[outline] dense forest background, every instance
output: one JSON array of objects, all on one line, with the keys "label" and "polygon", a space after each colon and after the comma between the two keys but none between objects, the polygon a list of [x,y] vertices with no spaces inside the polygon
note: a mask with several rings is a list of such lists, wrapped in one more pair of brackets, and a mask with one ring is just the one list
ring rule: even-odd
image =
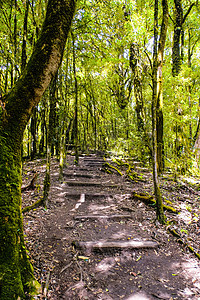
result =
[{"label": "dense forest background", "polygon": [[79,153],[101,152],[139,160],[144,164],[151,164],[153,171],[154,195],[156,199],[157,217],[161,223],[165,223],[162,200],[159,185],[159,175],[169,169],[174,179],[181,174],[199,175],[200,128],[199,51],[200,36],[199,31],[199,2],[184,0],[127,1],[87,0],[8,0],[0,2],[1,19],[0,26],[1,37],[0,42],[0,217],[0,299],[18,299],[36,287],[32,267],[28,259],[24,242],[21,203],[21,192],[22,158],[47,157],[43,199],[39,200],[46,208],[50,184],[50,169],[51,155],[58,156],[60,169],[60,180],[67,152],[72,150],[75,155],[75,163],[79,164]]},{"label": "dense forest background", "polygon": [[[153,59],[154,29],[154,1],[133,1],[80,1],[65,51],[62,64],[54,81],[46,92],[41,101],[35,109],[24,135],[23,156],[33,157],[46,154],[48,133],[52,130],[51,149],[52,153],[59,155],[63,142],[69,146],[76,144],[81,151],[98,150],[109,150],[118,154],[125,154],[136,157],[147,163],[151,155],[151,120]],[[160,104],[164,122],[159,126],[163,126],[163,166],[172,168],[176,172],[186,173],[196,166],[195,154],[198,150],[199,126],[199,10],[198,1],[175,1],[168,2],[169,10],[168,28],[165,45],[163,67],[163,99]],[[30,56],[40,32],[45,13],[46,1],[23,1],[15,0],[7,3],[6,8],[2,10],[1,31],[1,84],[0,89],[2,95],[6,94],[12,87],[23,71]],[[158,31],[161,27],[162,15],[161,3],[158,3]]]}]

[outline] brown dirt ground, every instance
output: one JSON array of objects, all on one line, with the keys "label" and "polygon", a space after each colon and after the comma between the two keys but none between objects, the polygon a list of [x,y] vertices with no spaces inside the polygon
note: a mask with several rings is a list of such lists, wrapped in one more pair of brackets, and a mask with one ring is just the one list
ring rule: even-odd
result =
[{"label": "brown dirt ground", "polygon": [[[30,258],[35,270],[35,275],[41,286],[41,291],[34,299],[64,299],[68,300],[89,299],[113,300],[124,299],[129,300],[138,299],[200,299],[200,260],[184,246],[179,244],[180,238],[173,236],[168,230],[167,225],[163,226],[156,222],[155,209],[131,197],[132,191],[153,193],[152,175],[148,168],[142,168],[139,164],[132,162],[135,166],[136,177],[134,181],[127,180],[125,169],[121,168],[124,175],[120,176],[116,171],[112,175],[101,171],[101,165],[92,166],[83,155],[80,159],[80,164],[77,168],[73,163],[75,157],[67,156],[67,165],[64,171],[65,175],[62,182],[58,181],[59,165],[55,159],[52,160],[51,175],[51,187],[48,206],[46,210],[41,207],[24,214],[24,231],[26,238],[26,243]],[[176,230],[184,241],[193,247],[196,252],[200,252],[200,193],[197,188],[198,182],[193,186],[187,182],[169,180],[169,173],[161,178],[161,189],[165,202],[170,201],[174,207],[180,210],[179,215],[166,213],[167,219],[171,221],[170,228]],[[150,240],[158,242],[157,249],[115,249],[109,248],[104,250],[78,249],[71,242],[76,241],[99,241],[106,241],[119,240],[123,241],[138,240]],[[38,171],[38,177],[35,189],[23,192],[23,207],[32,204],[41,197],[45,172],[45,160],[36,160],[32,162],[25,162],[23,168],[23,185],[28,184],[33,176],[33,171]],[[130,218],[115,219],[103,218],[74,220],[77,215],[107,215],[130,214]],[[82,173],[88,175],[88,178],[80,177]],[[77,181],[80,185],[73,186]],[[79,175],[71,175],[75,173]]]}]

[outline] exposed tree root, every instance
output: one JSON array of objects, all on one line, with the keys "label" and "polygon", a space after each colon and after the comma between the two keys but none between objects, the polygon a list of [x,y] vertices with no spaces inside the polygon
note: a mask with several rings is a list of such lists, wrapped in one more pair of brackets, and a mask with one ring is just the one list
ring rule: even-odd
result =
[{"label": "exposed tree root", "polygon": [[178,243],[179,243],[185,247],[192,253],[200,260],[200,253],[196,252],[193,247],[192,247],[186,242],[182,239],[181,235],[177,232],[176,231],[174,228],[170,228],[169,225],[167,228],[170,233],[177,238]]},{"label": "exposed tree root", "polygon": [[[122,161],[120,162],[118,161],[114,161],[116,162],[118,166],[125,166],[129,169],[126,170],[125,176],[127,176],[131,181],[142,180],[134,170],[134,167],[132,166],[128,163]],[[106,162],[106,163],[103,164],[103,171],[109,174],[112,173],[113,173],[114,170],[116,172],[121,176],[125,175],[119,170],[119,169],[112,165]]]},{"label": "exposed tree root", "polygon": [[103,164],[103,167],[107,169],[109,169],[109,168],[115,171],[121,176],[123,176],[123,173],[118,169],[110,164],[106,162],[106,163]]},{"label": "exposed tree root", "polygon": [[22,210],[22,213],[28,212],[33,209],[40,207],[38,206],[43,206],[44,205],[43,198],[42,198],[38,200],[31,205],[26,207]]},{"label": "exposed tree root", "polygon": [[22,186],[21,188],[22,193],[23,192],[27,190],[34,189],[35,188],[35,184],[37,179],[38,173],[36,172],[31,181],[30,184],[26,185],[28,186]]},{"label": "exposed tree root", "polygon": [[[149,205],[155,205],[156,207],[156,201],[153,197],[153,196],[147,194],[141,193],[140,194],[133,192],[132,194],[132,198],[142,201],[146,204]],[[178,214],[178,211],[174,208],[170,206],[164,205],[163,206],[164,210],[169,211],[167,212]]]}]

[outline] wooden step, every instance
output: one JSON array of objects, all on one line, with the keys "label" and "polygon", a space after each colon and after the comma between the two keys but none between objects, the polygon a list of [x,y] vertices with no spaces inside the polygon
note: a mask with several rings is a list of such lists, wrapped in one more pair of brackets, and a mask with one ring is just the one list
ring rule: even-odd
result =
[{"label": "wooden step", "polygon": [[85,162],[85,165],[88,166],[95,166],[96,167],[97,166],[98,167],[103,165],[105,163],[103,162]]},{"label": "wooden step", "polygon": [[[86,192],[85,195],[86,200],[99,199],[97,198],[104,199],[105,199],[109,197],[114,197],[112,196],[117,194],[105,193],[92,193]],[[71,192],[68,191],[65,195],[65,197],[76,199],[79,199],[81,194],[79,191]]]},{"label": "wooden step", "polygon": [[97,161],[104,162],[106,161],[102,158],[100,158],[96,157],[98,158],[92,157],[86,157],[82,159],[85,161]]},{"label": "wooden step", "polygon": [[73,173],[63,173],[63,176],[68,177],[76,177],[81,178],[79,177],[90,178],[94,178],[94,175],[90,174],[77,173],[75,172]]},{"label": "wooden step", "polygon": [[72,186],[102,186],[102,184],[98,182],[89,182],[75,181],[67,181],[67,183],[66,181],[67,185]]},{"label": "wooden step", "polygon": [[102,240],[98,241],[75,241],[71,243],[76,247],[76,248],[90,250],[99,250],[104,251],[110,249],[116,250],[119,249],[135,249],[152,248],[156,248],[160,245],[156,242],[151,240],[131,240],[127,241],[119,240]]},{"label": "wooden step", "polygon": [[90,186],[106,188],[115,188],[120,187],[116,184],[112,184],[96,182],[91,182],[75,181],[68,181],[65,183],[69,186]]},{"label": "wooden step", "polygon": [[116,215],[82,215],[74,216],[74,219],[77,220],[92,219],[116,219],[114,220],[123,219],[127,219],[132,218],[132,215],[128,214],[122,214],[118,215],[114,214]]}]

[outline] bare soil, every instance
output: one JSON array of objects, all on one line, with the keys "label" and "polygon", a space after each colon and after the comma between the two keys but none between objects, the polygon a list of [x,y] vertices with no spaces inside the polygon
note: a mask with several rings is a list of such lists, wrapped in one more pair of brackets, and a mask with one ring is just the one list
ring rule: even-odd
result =
[{"label": "bare soil", "polygon": [[[166,213],[168,225],[160,225],[156,220],[155,207],[151,207],[132,197],[132,192],[153,194],[152,174],[148,168],[143,168],[138,162],[132,162],[136,176],[132,181],[127,178],[125,166],[121,169],[123,177],[113,170],[113,174],[108,174],[102,171],[102,158],[90,155],[91,156],[81,156],[79,166],[74,166],[74,156],[68,156],[63,181],[59,182],[59,163],[54,159],[52,160],[51,175],[51,187],[47,209],[40,207],[24,214],[24,230],[26,238],[26,243],[30,258],[35,270],[35,275],[41,286],[41,291],[34,299],[64,299],[69,300],[88,299],[115,300],[124,299],[129,300],[138,299],[181,299],[200,299],[200,261],[185,245],[191,246],[195,253],[200,253],[200,193],[198,189],[199,182],[196,180],[194,185],[182,179],[177,182],[170,180],[170,175],[166,174],[161,179],[161,186],[164,202],[178,209],[180,214]],[[29,206],[42,196],[43,183],[45,172],[45,160],[37,160],[33,162],[25,162],[23,168],[23,185],[29,184],[34,175],[34,171],[38,172],[37,182],[34,190],[27,190],[23,192],[23,207]],[[110,247],[104,248],[78,247],[78,242],[100,242],[152,241],[157,243],[157,247],[136,249],[127,247]],[[169,226],[177,232],[179,236],[175,237],[169,231]],[[186,243],[181,245],[180,240]]]}]

